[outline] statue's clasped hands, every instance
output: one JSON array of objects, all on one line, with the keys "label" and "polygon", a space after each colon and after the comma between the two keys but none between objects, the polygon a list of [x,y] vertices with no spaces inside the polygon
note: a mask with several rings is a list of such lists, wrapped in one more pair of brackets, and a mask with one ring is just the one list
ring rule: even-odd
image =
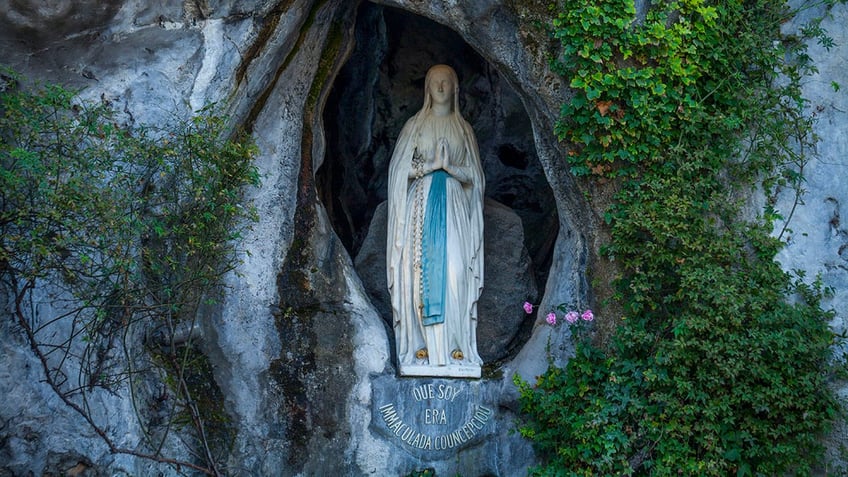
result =
[{"label": "statue's clasped hands", "polygon": [[449,147],[447,139],[443,137],[438,139],[435,156],[434,166],[433,170],[445,169],[447,172],[449,165]]}]

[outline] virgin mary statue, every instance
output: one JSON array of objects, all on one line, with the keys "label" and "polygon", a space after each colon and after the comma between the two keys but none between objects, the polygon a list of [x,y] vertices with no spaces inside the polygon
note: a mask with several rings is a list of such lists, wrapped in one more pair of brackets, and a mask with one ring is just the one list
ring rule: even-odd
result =
[{"label": "virgin mary statue", "polygon": [[458,81],[455,71],[447,65],[435,65],[426,74],[423,106],[403,127],[394,150],[389,169],[388,203],[387,278],[391,299],[400,375],[432,376],[479,377],[482,361],[478,355],[476,342],[477,302],[483,286],[483,218],[482,213],[484,181],[476,139],[470,126],[461,115],[458,108]]}]

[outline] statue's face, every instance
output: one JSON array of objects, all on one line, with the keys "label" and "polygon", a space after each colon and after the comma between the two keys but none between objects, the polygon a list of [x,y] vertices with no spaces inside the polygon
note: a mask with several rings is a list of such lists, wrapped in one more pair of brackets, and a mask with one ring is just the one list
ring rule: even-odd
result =
[{"label": "statue's face", "polygon": [[439,105],[448,104],[452,103],[455,86],[453,82],[452,77],[447,69],[438,69],[432,72],[429,87],[429,93],[433,103]]}]

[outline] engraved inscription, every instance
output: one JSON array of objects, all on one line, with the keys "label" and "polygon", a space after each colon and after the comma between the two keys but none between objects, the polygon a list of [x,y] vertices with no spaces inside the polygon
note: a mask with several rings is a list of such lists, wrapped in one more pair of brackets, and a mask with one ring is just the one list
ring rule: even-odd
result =
[{"label": "engraved inscription", "polygon": [[[428,434],[413,428],[399,416],[394,404],[390,403],[380,407],[379,412],[388,429],[403,442],[412,447],[425,450],[445,450],[454,448],[468,441],[476,436],[479,431],[483,429],[493,415],[495,411],[479,404],[472,417],[457,429],[453,431],[440,434]],[[447,424],[445,412],[441,410],[425,409],[425,423],[430,423],[427,418],[434,420],[433,424]]]},{"label": "engraved inscription", "polygon": [[462,391],[460,388],[449,385],[441,384],[437,385],[431,384],[423,384],[413,388],[412,393],[413,397],[416,401],[433,400],[441,400],[453,402]]},{"label": "engraved inscription", "polygon": [[493,432],[494,408],[481,399],[480,392],[476,386],[463,382],[439,381],[424,382],[411,380],[402,382],[400,386],[393,382],[374,402],[372,421],[379,431],[391,439],[398,439],[397,444],[411,451],[432,452],[443,452],[460,449],[472,445]]},{"label": "engraved inscription", "polygon": [[427,408],[429,409],[425,409],[425,424],[447,424],[446,413],[444,410],[436,409],[431,409]]}]

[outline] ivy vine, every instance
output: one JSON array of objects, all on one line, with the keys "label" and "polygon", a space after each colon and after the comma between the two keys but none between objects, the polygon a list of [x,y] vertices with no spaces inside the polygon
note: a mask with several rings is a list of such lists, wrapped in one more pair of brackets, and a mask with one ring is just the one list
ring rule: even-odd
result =
[{"label": "ivy vine", "polygon": [[794,37],[781,32],[781,25],[795,14],[786,3],[767,0],[656,0],[640,18],[632,0],[567,0],[560,2],[551,30],[562,46],[553,67],[569,80],[574,96],[563,106],[555,134],[572,148],[567,158],[574,175],[616,184],[615,200],[604,215],[612,240],[601,252],[622,270],[614,285],[624,316],[607,346],[578,341],[576,354],[563,370],[552,366],[533,386],[518,379],[523,410],[529,418],[521,433],[535,442],[545,463],[533,472],[542,475],[772,475],[790,472],[808,476],[823,457],[821,439],[841,409],[829,385],[829,361],[834,335],[828,325],[833,313],[822,309],[821,301],[827,292],[819,281],[785,273],[774,259],[782,244],[772,233],[774,221],[783,218],[771,199],[757,220],[748,220],[740,213],[751,188],[760,185],[768,195],[777,185],[801,190],[803,168],[815,139],[801,92],[801,79],[816,69],[806,54],[805,42],[811,35],[827,47],[833,43],[815,23]]}]

